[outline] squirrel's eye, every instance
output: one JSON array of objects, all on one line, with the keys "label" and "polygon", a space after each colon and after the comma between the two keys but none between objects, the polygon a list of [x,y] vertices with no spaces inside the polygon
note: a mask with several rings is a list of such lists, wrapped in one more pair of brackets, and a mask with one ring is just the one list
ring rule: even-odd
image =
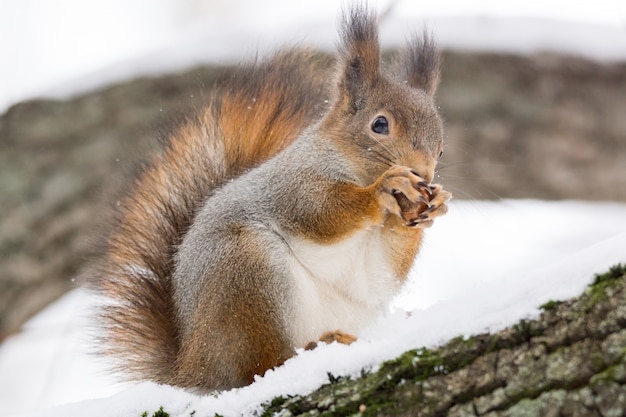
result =
[{"label": "squirrel's eye", "polygon": [[389,134],[389,124],[387,119],[383,116],[378,116],[372,123],[371,128],[373,132],[380,134],[385,134],[385,135]]},{"label": "squirrel's eye", "polygon": [[444,153],[443,149],[442,149],[439,154],[438,159],[441,159]]}]

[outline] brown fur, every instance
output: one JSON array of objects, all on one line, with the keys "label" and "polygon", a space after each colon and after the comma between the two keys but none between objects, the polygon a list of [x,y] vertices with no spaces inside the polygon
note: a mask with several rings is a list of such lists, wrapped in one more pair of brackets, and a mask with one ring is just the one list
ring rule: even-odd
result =
[{"label": "brown fur", "polygon": [[[201,297],[193,322],[193,327],[189,337],[184,337],[177,360],[177,364],[175,384],[184,387],[205,387],[209,389],[223,389],[250,384],[253,380],[254,375],[262,374],[268,369],[280,364],[293,355],[293,351],[284,335],[284,331],[273,318],[275,308],[264,295],[270,288],[264,288],[271,280],[263,266],[269,261],[266,247],[252,234],[242,229],[239,233],[238,256],[246,258],[246,263],[226,262],[224,270],[218,272],[224,280],[237,275],[246,276],[256,275],[255,285],[239,285],[235,280],[231,281],[235,291],[230,294],[231,299],[221,297],[217,304],[211,297]],[[207,328],[207,315],[213,318],[211,328]],[[218,366],[207,366],[207,364],[218,364]]]},{"label": "brown fur", "polygon": [[[107,307],[101,311],[101,319],[107,331],[103,337],[104,353],[121,359],[120,370],[139,379],[149,378],[162,383],[177,383],[173,377],[180,348],[170,280],[175,250],[193,219],[198,204],[226,181],[268,159],[289,145],[303,129],[323,111],[328,97],[324,74],[328,72],[328,62],[308,50],[281,51],[264,62],[243,67],[236,71],[231,80],[214,92],[206,108],[174,130],[163,153],[157,154],[136,181],[132,190],[117,209],[116,227],[109,237],[107,250],[92,284],[102,294],[117,301],[117,305]],[[263,109],[252,112],[249,107]]]},{"label": "brown fur", "polygon": [[[382,75],[376,20],[364,7],[355,7],[344,16],[335,77],[328,60],[303,49],[281,51],[264,61],[239,68],[227,82],[214,88],[204,108],[171,131],[166,148],[147,165],[118,209],[118,216],[93,283],[98,292],[114,301],[102,308],[103,352],[120,359],[120,369],[131,378],[206,390],[243,386],[294,354],[287,321],[295,307],[287,297],[293,286],[280,263],[289,255],[270,245],[277,237],[270,229],[277,227],[289,236],[328,246],[369,227],[382,226],[382,239],[398,281],[404,281],[419,248],[424,228],[445,211],[445,201],[451,196],[439,186],[429,186],[432,197],[427,208],[420,207],[424,184],[431,182],[442,143],[441,124],[432,100],[439,78],[439,58],[433,44],[426,38],[414,41],[400,59],[400,82]],[[349,343],[355,339],[339,330],[327,329],[322,340]],[[389,134],[372,133],[372,119],[382,114],[389,120]],[[395,195],[400,193],[408,199],[400,206]],[[219,243],[207,249],[206,238]],[[237,184],[247,184],[243,193]]]}]

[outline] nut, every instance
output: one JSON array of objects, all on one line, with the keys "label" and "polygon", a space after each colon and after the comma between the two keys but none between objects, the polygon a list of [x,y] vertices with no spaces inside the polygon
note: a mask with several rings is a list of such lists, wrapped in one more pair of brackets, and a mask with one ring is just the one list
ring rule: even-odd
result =
[{"label": "nut", "polygon": [[403,220],[409,223],[416,221],[419,217],[429,206],[430,199],[431,195],[430,190],[426,184],[422,185],[420,183],[420,187],[416,187],[417,191],[421,194],[422,198],[419,202],[412,202],[402,193],[396,193],[394,196],[401,210]]}]

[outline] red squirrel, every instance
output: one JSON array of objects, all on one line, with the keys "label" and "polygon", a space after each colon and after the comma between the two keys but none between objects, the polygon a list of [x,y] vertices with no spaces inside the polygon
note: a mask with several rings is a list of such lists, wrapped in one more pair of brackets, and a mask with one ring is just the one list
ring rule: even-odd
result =
[{"label": "red squirrel", "polygon": [[317,341],[349,343],[388,306],[391,299],[401,289],[416,256],[425,229],[446,212],[450,194],[432,181],[443,147],[442,122],[433,99],[439,80],[440,56],[428,35],[414,36],[392,64],[382,69],[376,17],[366,6],[353,6],[342,14],[338,52],[334,61],[302,48],[282,50],[261,61],[239,67],[227,81],[214,87],[204,107],[172,130],[165,148],[151,159],[117,208],[117,215],[92,284],[107,301],[99,310],[102,352],[112,355],[127,378],[173,385],[204,392],[243,386],[294,355],[298,348],[313,347]]}]

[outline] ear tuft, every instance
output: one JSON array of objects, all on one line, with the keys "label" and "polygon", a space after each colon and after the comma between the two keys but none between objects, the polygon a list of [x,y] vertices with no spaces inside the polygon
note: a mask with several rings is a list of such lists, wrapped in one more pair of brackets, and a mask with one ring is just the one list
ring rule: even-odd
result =
[{"label": "ear tuft", "polygon": [[427,32],[423,32],[421,36],[417,35],[413,35],[403,53],[401,53],[399,61],[400,74],[399,75],[405,79],[411,87],[423,90],[432,97],[434,95],[439,83],[440,75],[441,55],[434,42]]},{"label": "ear tuft", "polygon": [[368,10],[367,6],[361,4],[344,11],[342,15],[340,28],[341,42],[339,47],[340,71],[340,80],[339,85],[340,93],[348,98],[354,111],[358,110],[365,97],[364,87],[371,85],[380,75],[380,48],[378,38],[378,29],[375,15]]}]

